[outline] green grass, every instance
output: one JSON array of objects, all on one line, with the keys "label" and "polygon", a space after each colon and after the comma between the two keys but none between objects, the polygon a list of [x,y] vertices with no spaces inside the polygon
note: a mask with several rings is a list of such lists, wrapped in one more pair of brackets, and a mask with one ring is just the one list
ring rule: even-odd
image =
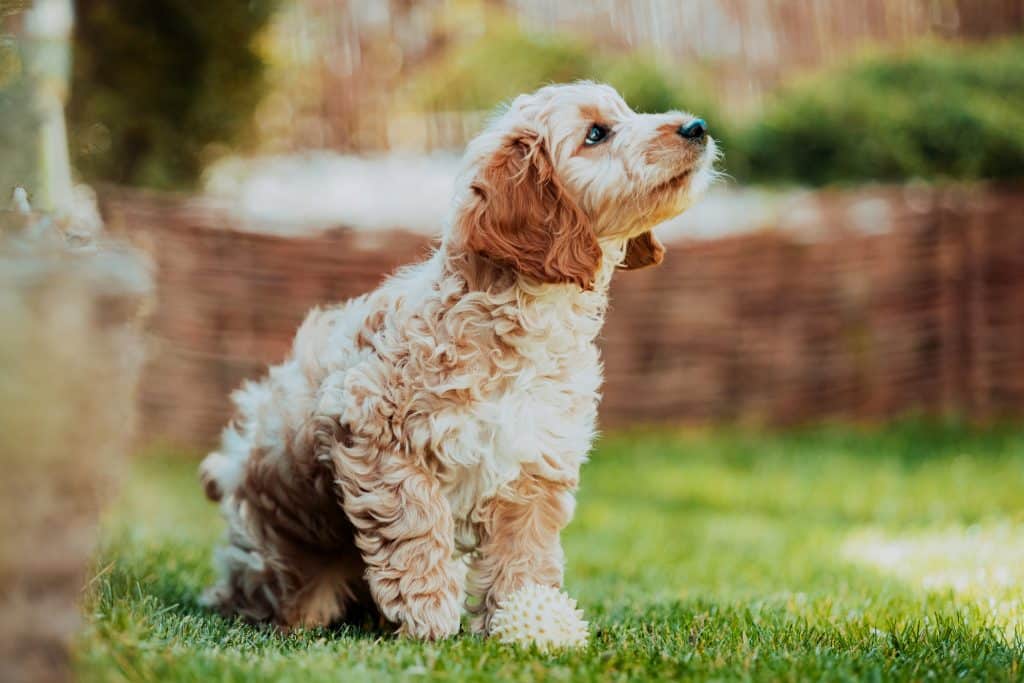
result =
[{"label": "green grass", "polygon": [[861,679],[880,680],[1023,679],[1024,668],[1024,432],[1004,428],[979,433],[957,427],[912,423],[882,430],[830,427],[789,433],[636,431],[604,437],[585,469],[576,518],[565,535],[568,560],[567,589],[578,598],[592,624],[592,641],[585,650],[545,655],[467,636],[436,644],[422,644],[349,627],[284,635],[209,615],[196,604],[200,589],[213,578],[208,557],[222,527],[213,507],[203,501],[194,479],[194,463],[163,457],[140,460],[106,526],[105,539],[87,601],[87,627],[78,646],[77,664],[83,680],[224,681],[496,680]]}]

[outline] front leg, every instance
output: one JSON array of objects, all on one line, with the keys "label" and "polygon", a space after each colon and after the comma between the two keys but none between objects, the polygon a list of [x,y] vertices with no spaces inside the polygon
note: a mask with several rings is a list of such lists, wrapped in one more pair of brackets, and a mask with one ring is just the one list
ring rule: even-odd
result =
[{"label": "front leg", "polygon": [[344,510],[356,529],[356,543],[367,567],[366,576],[372,597],[385,618],[400,625],[399,634],[433,640],[453,636],[459,631],[461,616],[461,588],[453,565],[454,525],[449,505],[436,479],[399,455],[369,454],[359,447],[350,449],[343,446],[336,451],[336,462]]},{"label": "front leg", "polygon": [[478,517],[479,546],[470,568],[468,587],[471,602],[467,608],[476,615],[472,629],[481,634],[489,631],[491,619],[500,602],[517,589],[531,583],[562,588],[564,556],[560,541],[560,531],[570,522],[575,506],[575,480],[556,482],[525,472],[486,504]]}]

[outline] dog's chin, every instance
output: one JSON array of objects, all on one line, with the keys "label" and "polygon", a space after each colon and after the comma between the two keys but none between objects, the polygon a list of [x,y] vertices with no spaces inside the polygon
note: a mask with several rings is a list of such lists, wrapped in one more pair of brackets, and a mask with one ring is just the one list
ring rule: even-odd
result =
[{"label": "dog's chin", "polygon": [[676,215],[684,212],[704,195],[718,176],[714,168],[714,164],[718,157],[718,150],[714,140],[709,138],[708,143],[704,151],[694,164],[671,178],[662,185],[662,190],[671,197],[670,202],[674,204],[673,208]]},{"label": "dog's chin", "polygon": [[706,146],[701,154],[693,163],[682,169],[675,170],[669,178],[658,185],[652,194],[675,194],[693,201],[700,198],[707,190],[714,181],[717,175],[714,169],[714,164],[719,155],[718,149],[714,140],[709,138]]},{"label": "dog's chin", "polygon": [[706,192],[719,176],[715,170],[714,165],[719,157],[719,150],[714,140],[709,138],[703,154],[692,172],[688,190],[692,202],[697,200]]}]

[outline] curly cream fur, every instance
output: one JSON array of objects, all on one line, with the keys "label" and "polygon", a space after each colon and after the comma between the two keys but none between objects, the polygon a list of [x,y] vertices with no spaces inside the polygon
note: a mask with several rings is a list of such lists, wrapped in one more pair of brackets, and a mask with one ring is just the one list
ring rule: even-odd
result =
[{"label": "curly cream fur", "polygon": [[[674,133],[688,114],[637,115],[607,86],[581,83],[547,87],[518,99],[471,145],[443,243],[428,261],[394,274],[377,290],[336,307],[311,312],[297,333],[291,355],[259,382],[248,383],[234,394],[238,417],[224,432],[221,447],[204,461],[200,474],[208,496],[220,502],[229,525],[227,541],[217,554],[223,577],[206,598],[224,612],[290,626],[327,623],[350,616],[352,608],[373,608],[407,635],[434,640],[459,631],[465,582],[476,628],[485,630],[498,602],[525,582],[561,586],[564,561],[558,535],[571,518],[579,472],[594,437],[602,369],[595,341],[605,315],[609,282],[616,267],[640,267],[660,262],[663,250],[649,231],[656,223],[685,209],[711,179],[714,141],[697,145]],[[601,145],[583,145],[588,128],[597,121],[614,131]],[[462,556],[468,556],[469,576],[464,582]]]}]

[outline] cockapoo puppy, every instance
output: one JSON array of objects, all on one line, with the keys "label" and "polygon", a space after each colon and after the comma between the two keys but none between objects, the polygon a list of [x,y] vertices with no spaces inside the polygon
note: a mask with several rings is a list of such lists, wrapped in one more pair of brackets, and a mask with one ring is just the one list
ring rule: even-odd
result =
[{"label": "cockapoo puppy", "polygon": [[716,147],[701,120],[680,112],[637,115],[610,86],[584,82],[549,86],[517,98],[468,148],[443,241],[430,259],[392,275],[377,290],[335,307],[312,311],[298,330],[290,356],[260,381],[247,383],[233,395],[238,414],[223,434],[221,446],[201,463],[201,477],[207,496],[220,503],[228,524],[227,540],[216,554],[222,577],[205,599],[224,613],[288,626],[329,624],[362,607],[374,609],[407,636],[436,640],[459,632],[464,592],[475,630],[486,632],[498,602],[527,582],[561,587],[564,560],[559,532],[572,518],[579,471],[594,438],[602,368],[595,340],[603,323],[613,271],[657,265],[665,252],[650,229],[685,210],[712,180]]}]

